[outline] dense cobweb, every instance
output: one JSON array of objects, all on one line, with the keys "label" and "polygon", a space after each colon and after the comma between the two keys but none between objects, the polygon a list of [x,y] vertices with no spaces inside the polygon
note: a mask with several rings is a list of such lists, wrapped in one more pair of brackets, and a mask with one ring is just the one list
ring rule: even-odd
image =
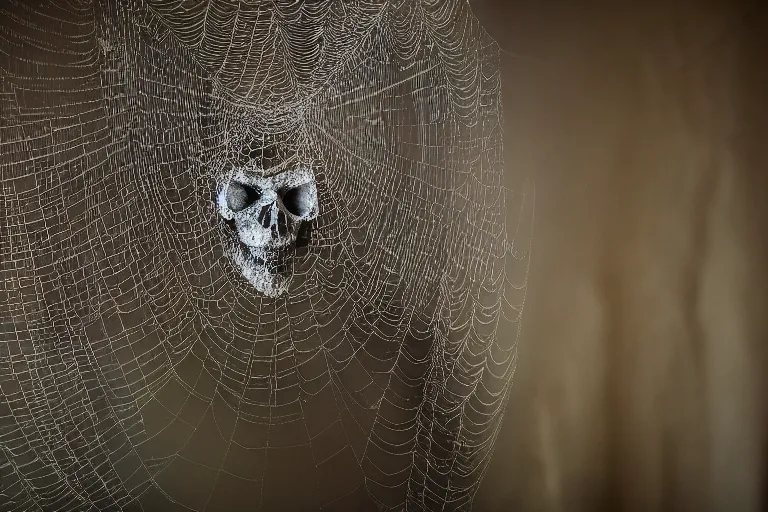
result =
[{"label": "dense cobweb", "polygon": [[[503,169],[498,46],[480,28],[465,0],[335,1],[127,0],[123,2],[5,2],[0,7],[0,504],[7,510],[468,510],[492,452],[513,374],[527,272],[532,200],[525,188],[512,188]],[[228,228],[213,206],[217,178],[236,155],[248,154],[265,139],[312,159],[321,209],[305,251],[288,261],[294,278],[287,293],[270,298],[254,290],[225,255]]]}]

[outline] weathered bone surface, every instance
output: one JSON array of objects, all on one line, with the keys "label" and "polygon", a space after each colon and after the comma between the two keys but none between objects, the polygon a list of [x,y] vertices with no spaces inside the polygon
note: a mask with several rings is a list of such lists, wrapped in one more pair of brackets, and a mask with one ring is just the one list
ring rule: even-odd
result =
[{"label": "weathered bone surface", "polygon": [[233,235],[227,248],[227,252],[232,261],[246,279],[260,292],[271,297],[279,296],[287,290],[291,281],[292,265],[300,232],[308,227],[308,223],[317,217],[318,211],[317,187],[313,170],[309,165],[296,165],[276,174],[266,176],[260,167],[247,167],[235,168],[221,178],[217,193],[217,205],[220,216],[233,229]]}]

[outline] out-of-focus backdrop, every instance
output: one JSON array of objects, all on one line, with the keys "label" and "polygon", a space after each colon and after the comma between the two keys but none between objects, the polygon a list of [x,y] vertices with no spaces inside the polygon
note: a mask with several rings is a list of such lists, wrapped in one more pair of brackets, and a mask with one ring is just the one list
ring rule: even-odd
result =
[{"label": "out-of-focus backdrop", "polygon": [[766,511],[766,410],[766,223],[768,118],[766,114],[768,14],[765,4],[723,1],[621,2],[525,2],[472,0],[473,9],[505,50],[505,159],[510,176],[524,170],[535,177],[537,203],[532,263],[520,360],[502,434],[475,506],[477,511]]}]

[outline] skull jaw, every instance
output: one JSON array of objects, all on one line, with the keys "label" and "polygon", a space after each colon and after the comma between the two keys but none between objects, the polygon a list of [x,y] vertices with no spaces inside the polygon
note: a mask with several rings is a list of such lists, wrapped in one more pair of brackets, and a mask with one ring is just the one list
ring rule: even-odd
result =
[{"label": "skull jaw", "polygon": [[288,291],[292,280],[292,274],[289,269],[279,267],[268,250],[255,254],[245,246],[239,243],[230,248],[230,258],[243,276],[257,291],[268,297],[275,298],[282,296]]}]

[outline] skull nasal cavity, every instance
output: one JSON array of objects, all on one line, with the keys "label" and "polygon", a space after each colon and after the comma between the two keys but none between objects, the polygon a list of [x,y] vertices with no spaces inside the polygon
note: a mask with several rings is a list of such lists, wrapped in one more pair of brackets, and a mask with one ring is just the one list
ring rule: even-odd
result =
[{"label": "skull nasal cavity", "polygon": [[243,210],[256,201],[261,197],[261,192],[256,188],[233,182],[229,184],[226,196],[227,205],[232,211],[237,212]]},{"label": "skull nasal cavity", "polygon": [[284,193],[282,197],[282,202],[286,210],[296,216],[301,217],[308,214],[312,209],[314,205],[314,196],[312,192],[311,184],[307,183],[291,189]]}]

